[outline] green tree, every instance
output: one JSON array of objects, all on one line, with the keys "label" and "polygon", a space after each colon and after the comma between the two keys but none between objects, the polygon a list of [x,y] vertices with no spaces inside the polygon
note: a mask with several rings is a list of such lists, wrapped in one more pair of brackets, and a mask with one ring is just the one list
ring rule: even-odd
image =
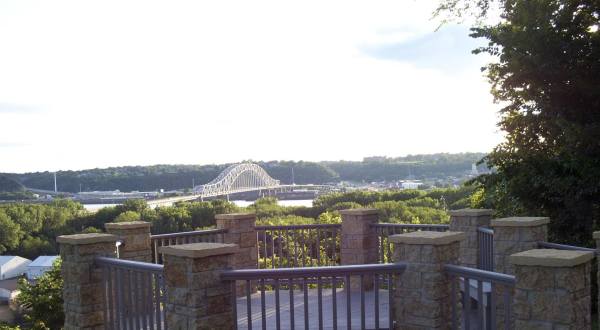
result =
[{"label": "green tree", "polygon": [[13,222],[12,219],[1,210],[0,211],[0,253],[3,253],[8,250],[13,249],[17,247],[23,234],[20,227],[17,223]]},{"label": "green tree", "polygon": [[125,222],[138,221],[142,218],[141,217],[139,213],[135,211],[125,211],[117,216],[114,220],[114,222]]},{"label": "green tree", "polygon": [[16,301],[24,308],[25,318],[29,328],[42,329],[61,329],[64,324],[64,317],[62,293],[63,287],[63,280],[61,274],[61,262],[59,258],[50,270],[38,278],[35,282],[31,283],[24,279],[19,280],[18,288],[21,291]]},{"label": "green tree", "polygon": [[[491,5],[497,4],[502,16],[497,24],[482,24],[472,29],[472,37],[487,39],[488,45],[474,51],[494,56],[498,60],[486,67],[494,98],[504,106],[500,112],[499,126],[506,134],[506,140],[496,147],[484,160],[496,171],[480,179],[492,205],[500,209],[532,215],[551,216],[551,234],[555,240],[585,242],[590,240],[593,226],[600,220],[600,88],[600,20],[600,2],[593,0],[532,0],[464,1],[446,0],[441,3],[455,12],[471,7],[479,17],[486,16]],[[517,206],[501,205],[501,203],[516,203]]]}]

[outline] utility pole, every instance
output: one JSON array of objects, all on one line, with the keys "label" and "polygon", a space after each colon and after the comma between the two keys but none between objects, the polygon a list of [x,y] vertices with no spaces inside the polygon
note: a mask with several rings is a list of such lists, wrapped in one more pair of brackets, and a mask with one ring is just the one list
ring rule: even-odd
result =
[{"label": "utility pole", "polygon": [[56,194],[57,190],[57,176],[55,171],[54,173],[54,191]]},{"label": "utility pole", "polygon": [[293,166],[291,169],[292,179],[292,185],[295,185],[294,170]]}]

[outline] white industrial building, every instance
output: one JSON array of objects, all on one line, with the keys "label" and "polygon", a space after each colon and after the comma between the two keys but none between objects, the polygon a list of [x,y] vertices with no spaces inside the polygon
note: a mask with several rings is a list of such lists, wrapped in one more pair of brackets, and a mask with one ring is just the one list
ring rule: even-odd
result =
[{"label": "white industrial building", "polygon": [[53,264],[58,257],[59,256],[40,256],[37,258],[27,266],[26,275],[29,280],[33,280],[39,277],[52,268]]},{"label": "white industrial building", "polygon": [[26,272],[28,266],[31,262],[31,260],[17,256],[0,256],[0,280],[4,280],[14,278],[20,276]]}]

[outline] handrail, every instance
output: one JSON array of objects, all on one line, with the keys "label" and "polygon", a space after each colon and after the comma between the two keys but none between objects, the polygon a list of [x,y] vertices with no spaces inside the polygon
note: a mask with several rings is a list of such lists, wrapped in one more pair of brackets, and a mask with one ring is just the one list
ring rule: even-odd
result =
[{"label": "handrail", "polygon": [[286,279],[304,277],[309,278],[334,276],[339,277],[347,275],[374,274],[374,273],[381,274],[398,273],[403,271],[407,268],[407,263],[392,263],[388,264],[374,264],[352,265],[340,266],[318,267],[287,268],[269,269],[255,269],[233,270],[225,271],[221,273],[221,279],[230,281],[237,280],[274,279]]},{"label": "handrail", "polygon": [[478,226],[477,231],[480,232],[487,234],[492,235],[494,234],[494,230],[490,228],[484,227],[479,227]]},{"label": "handrail", "polygon": [[488,271],[472,268],[455,265],[445,264],[444,268],[448,273],[465,276],[469,278],[484,281],[491,281],[507,285],[514,286],[516,282],[515,276],[506,274]]},{"label": "handrail", "polygon": [[449,225],[445,224],[412,224],[392,223],[375,223],[370,225],[373,227],[393,227],[414,228],[434,228],[445,229],[449,229]]},{"label": "handrail", "polygon": [[99,266],[109,266],[113,267],[124,268],[134,270],[152,272],[163,272],[165,266],[156,264],[136,261],[119,259],[114,258],[102,257],[95,257],[94,262]]},{"label": "handrail", "polygon": [[287,230],[304,229],[327,228],[341,228],[341,224],[303,224],[301,225],[269,225],[255,226],[256,231],[257,230]]},{"label": "handrail", "polygon": [[165,238],[182,237],[187,236],[204,235],[225,233],[228,231],[225,229],[209,229],[207,230],[190,231],[184,232],[180,232],[163,234],[151,235],[151,239],[160,239]]},{"label": "handrail", "polygon": [[540,248],[556,249],[561,250],[584,251],[585,252],[594,252],[597,250],[595,249],[582,247],[567,245],[555,243],[539,241],[537,243]]}]

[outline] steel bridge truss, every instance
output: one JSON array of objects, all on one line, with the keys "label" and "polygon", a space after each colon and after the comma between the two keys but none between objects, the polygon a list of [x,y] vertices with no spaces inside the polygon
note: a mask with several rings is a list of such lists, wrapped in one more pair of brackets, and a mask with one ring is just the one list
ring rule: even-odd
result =
[{"label": "steel bridge truss", "polygon": [[256,164],[250,163],[241,163],[232,165],[227,168],[222,172],[217,177],[207,184],[194,187],[194,192],[202,197],[212,197],[242,192],[276,188],[280,186],[280,181],[272,178],[266,171]]}]

